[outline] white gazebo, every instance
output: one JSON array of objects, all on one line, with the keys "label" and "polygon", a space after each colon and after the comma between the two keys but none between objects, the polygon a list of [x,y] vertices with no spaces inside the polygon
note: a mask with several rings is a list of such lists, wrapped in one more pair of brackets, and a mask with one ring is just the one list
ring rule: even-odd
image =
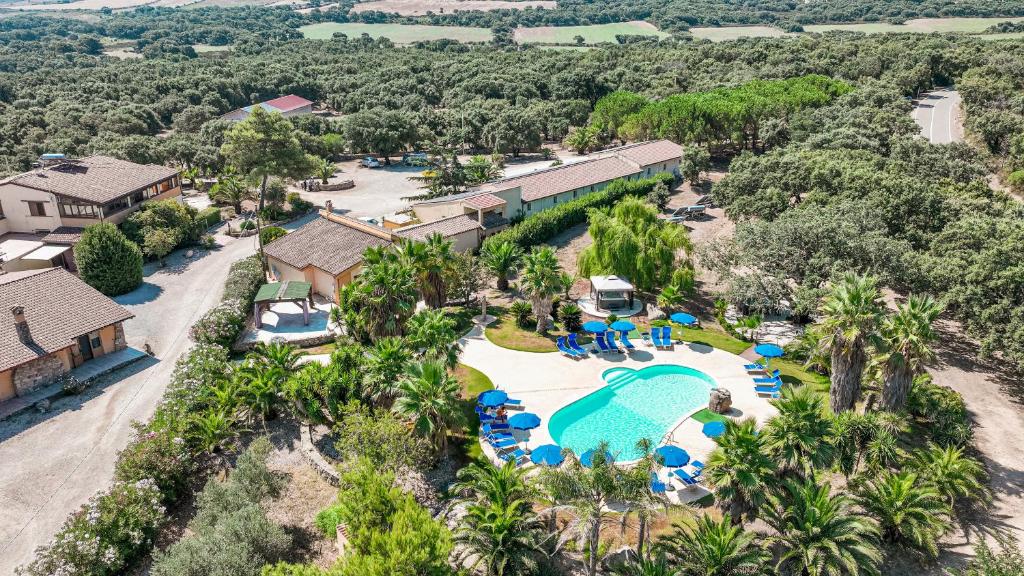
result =
[{"label": "white gazebo", "polygon": [[614,275],[606,276],[590,276],[591,292],[590,296],[595,308],[603,311],[632,310],[634,303],[634,286],[626,280]]}]

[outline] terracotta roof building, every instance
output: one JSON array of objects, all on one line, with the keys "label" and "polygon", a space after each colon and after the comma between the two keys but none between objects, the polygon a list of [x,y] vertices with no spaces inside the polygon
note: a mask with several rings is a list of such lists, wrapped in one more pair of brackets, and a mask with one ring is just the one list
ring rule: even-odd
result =
[{"label": "terracotta roof building", "polygon": [[440,234],[444,239],[453,241],[453,249],[462,252],[472,250],[478,246],[481,240],[480,236],[484,226],[476,219],[474,215],[462,214],[427,223],[419,224],[395,230],[395,234],[400,237],[418,241],[426,241],[431,235]]},{"label": "terracotta roof building", "polygon": [[222,116],[225,120],[240,121],[248,117],[252,110],[258,106],[269,112],[276,112],[285,117],[295,116],[312,113],[313,102],[296,95],[288,95],[237,109]]},{"label": "terracotta roof building", "polygon": [[0,401],[21,395],[60,377],[69,370],[94,358],[126,348],[122,322],[133,317],[131,313],[63,268],[44,269],[0,274]]}]

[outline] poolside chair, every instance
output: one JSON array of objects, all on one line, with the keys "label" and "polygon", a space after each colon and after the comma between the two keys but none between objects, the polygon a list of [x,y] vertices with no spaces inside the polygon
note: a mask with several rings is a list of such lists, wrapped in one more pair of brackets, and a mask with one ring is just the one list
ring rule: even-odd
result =
[{"label": "poolside chair", "polygon": [[698,483],[697,479],[681,469],[677,469],[672,472],[672,475],[683,484],[684,487],[696,486]]},{"label": "poolside chair", "polygon": [[744,365],[744,369],[749,372],[764,372],[766,368],[759,363],[755,363],[749,364]]},{"label": "poolside chair", "polygon": [[651,479],[650,488],[653,493],[660,494],[666,492],[667,488],[666,483],[661,480],[658,476],[656,472],[651,472]]},{"label": "poolside chair", "polygon": [[586,349],[579,345],[575,333],[570,333],[567,338],[567,343],[568,347],[576,352],[582,357],[586,356],[588,353]]},{"label": "poolside chair", "polygon": [[611,349],[615,352],[621,353],[622,351],[618,344],[615,340],[615,334],[616,333],[612,332],[605,333],[607,343]]},{"label": "poolside chair", "polygon": [[514,450],[510,449],[496,449],[498,457],[507,462],[507,461],[514,460],[518,466],[523,458],[524,459],[528,460],[528,457],[524,451],[520,448],[515,448]]},{"label": "poolside chair", "polygon": [[755,386],[755,391],[757,395],[767,395],[773,398],[777,398],[781,395],[780,393],[782,385],[781,382],[777,384],[772,386]]},{"label": "poolside chair", "polygon": [[496,449],[503,449],[512,447],[518,444],[514,438],[505,438],[489,442]]},{"label": "poolside chair", "polygon": [[692,469],[689,473],[692,479],[696,479],[700,477],[702,473],[705,466],[701,461],[695,460],[689,464]]},{"label": "poolside chair", "polygon": [[595,336],[595,341],[600,349],[600,351],[604,353],[609,353],[613,351],[606,341],[604,337],[604,333],[596,333]]},{"label": "poolside chair", "polygon": [[779,369],[776,369],[764,376],[755,377],[755,380],[762,379],[775,379],[780,377],[781,373]]},{"label": "poolside chair", "polygon": [[753,378],[753,382],[758,385],[767,384],[775,384],[781,382],[781,378],[777,376],[771,377],[763,377]]},{"label": "poolside chair", "polygon": [[578,352],[571,349],[567,346],[565,337],[559,337],[556,342],[556,346],[560,352],[564,355],[573,359],[578,359],[581,357]]},{"label": "poolside chair", "polygon": [[652,327],[650,333],[650,338],[655,348],[660,349],[666,346],[662,343],[661,334],[660,330],[656,327]]},{"label": "poolside chair", "polygon": [[508,410],[524,410],[525,408],[522,404],[522,400],[509,398],[502,405]]},{"label": "poolside chair", "polygon": [[485,424],[481,426],[481,430],[486,434],[491,434],[495,432],[511,430],[509,424],[504,422],[502,423],[491,423]]},{"label": "poolside chair", "polygon": [[622,344],[626,349],[628,351],[633,351],[637,349],[630,341],[628,337],[628,333],[625,331],[620,331],[620,339]]},{"label": "poolside chair", "polygon": [[669,348],[673,347],[674,343],[672,339],[671,330],[672,330],[670,326],[663,326],[661,329],[661,337],[664,347]]}]

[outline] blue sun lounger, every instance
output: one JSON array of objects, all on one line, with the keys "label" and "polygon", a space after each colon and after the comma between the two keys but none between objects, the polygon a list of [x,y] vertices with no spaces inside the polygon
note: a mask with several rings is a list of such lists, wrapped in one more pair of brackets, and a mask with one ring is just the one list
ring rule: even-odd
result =
[{"label": "blue sun lounger", "polygon": [[673,342],[671,333],[672,329],[670,326],[662,326],[662,332],[661,337],[663,342],[666,347],[672,347],[674,343]]},{"label": "blue sun lounger", "polygon": [[567,346],[565,337],[559,337],[556,342],[556,346],[560,352],[564,355],[573,359],[578,359],[581,357],[578,352],[571,349]]},{"label": "blue sun lounger", "polygon": [[771,386],[755,386],[755,392],[759,395],[768,395],[774,398],[779,398],[782,385],[780,381],[779,383]]},{"label": "blue sun lounger", "polygon": [[498,451],[498,457],[507,462],[510,461],[514,461],[517,466],[522,464],[524,460],[528,461],[528,457],[524,451],[518,448],[513,451]]},{"label": "blue sun lounger", "polygon": [[586,356],[588,353],[586,349],[579,345],[575,333],[570,333],[567,338],[567,343],[568,347],[576,352],[582,357]]},{"label": "blue sun lounger", "polygon": [[486,434],[490,434],[496,432],[509,430],[510,428],[509,424],[504,422],[498,423],[491,423],[485,424],[481,427],[482,431]]},{"label": "blue sun lounger", "polygon": [[655,347],[659,349],[664,347],[664,345],[661,338],[660,331],[657,327],[652,327],[650,332],[650,336],[651,340]]},{"label": "blue sun lounger", "polygon": [[622,344],[628,351],[632,351],[636,349],[635,345],[631,343],[628,337],[628,334],[625,330],[620,333],[620,339]]},{"label": "blue sun lounger", "polygon": [[673,477],[674,476],[681,482],[686,486],[694,486],[698,484],[697,479],[681,469],[677,469],[672,472]]},{"label": "blue sun lounger", "polygon": [[613,351],[606,341],[603,333],[597,333],[595,336],[595,341],[600,349],[602,353],[608,353]]},{"label": "blue sun lounger", "polygon": [[522,405],[522,400],[509,398],[502,404],[506,409],[519,410],[523,410],[524,408]]},{"label": "blue sun lounger", "polygon": [[503,438],[498,440],[492,441],[489,443],[496,449],[503,449],[518,445],[514,438]]},{"label": "blue sun lounger", "polygon": [[701,475],[705,466],[701,461],[695,460],[689,463],[692,470],[689,474],[694,479],[698,479]]},{"label": "blue sun lounger", "polygon": [[763,381],[770,381],[776,379],[778,379],[781,375],[780,369],[776,369],[764,376],[753,377],[756,382]]},{"label": "blue sun lounger", "polygon": [[764,372],[766,367],[758,363],[754,363],[752,364],[748,364],[744,365],[744,369],[749,372]]},{"label": "blue sun lounger", "polygon": [[654,493],[658,494],[662,494],[666,492],[667,488],[666,484],[659,478],[656,472],[651,472],[651,477],[650,490]]},{"label": "blue sun lounger", "polygon": [[615,332],[606,332],[605,334],[607,343],[612,350],[616,352],[622,352],[622,351],[615,340]]},{"label": "blue sun lounger", "polygon": [[756,385],[774,385],[782,382],[781,377],[763,377],[761,378],[754,378],[753,381]]}]

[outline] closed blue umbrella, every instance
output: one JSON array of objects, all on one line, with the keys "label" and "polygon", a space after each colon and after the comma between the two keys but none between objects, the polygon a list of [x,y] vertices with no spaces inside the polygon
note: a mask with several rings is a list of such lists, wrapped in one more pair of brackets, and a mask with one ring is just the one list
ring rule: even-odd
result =
[{"label": "closed blue umbrella", "polygon": [[686,451],[676,446],[666,445],[658,448],[655,452],[662,458],[664,466],[674,468],[684,466],[690,461],[690,457]]},{"label": "closed blue umbrella", "polygon": [[721,421],[712,421],[704,424],[702,428],[704,435],[710,438],[715,438],[722,435],[725,431],[726,427],[725,423]]},{"label": "closed blue umbrella", "polygon": [[554,444],[546,444],[533,449],[530,456],[532,462],[539,465],[556,466],[560,465],[564,460],[561,447]]},{"label": "closed blue umbrella", "polygon": [[[595,455],[596,451],[592,449],[583,453],[580,459],[580,463],[585,467],[592,467],[593,463],[593,459]],[[613,457],[611,453],[606,451],[605,454],[605,462],[613,462]]]},{"label": "closed blue umbrella", "polygon": [[482,393],[478,397],[478,404],[485,407],[491,408],[503,405],[508,399],[508,395],[504,391],[498,390],[489,390]]},{"label": "closed blue umbrella", "polygon": [[535,413],[524,412],[515,415],[509,418],[508,421],[509,426],[514,429],[525,430],[529,430],[538,427],[540,424],[540,418]]},{"label": "closed blue umbrella", "polygon": [[582,327],[585,331],[593,333],[600,333],[604,332],[608,330],[608,326],[604,322],[596,321],[589,321],[584,323]]},{"label": "closed blue umbrella", "polygon": [[690,314],[682,312],[678,312],[670,315],[670,320],[673,322],[684,325],[692,325],[697,323],[697,318]]},{"label": "closed blue umbrella", "polygon": [[618,320],[610,325],[610,329],[617,331],[623,331],[628,332],[636,329],[636,326],[632,323],[628,321],[624,320]]}]

